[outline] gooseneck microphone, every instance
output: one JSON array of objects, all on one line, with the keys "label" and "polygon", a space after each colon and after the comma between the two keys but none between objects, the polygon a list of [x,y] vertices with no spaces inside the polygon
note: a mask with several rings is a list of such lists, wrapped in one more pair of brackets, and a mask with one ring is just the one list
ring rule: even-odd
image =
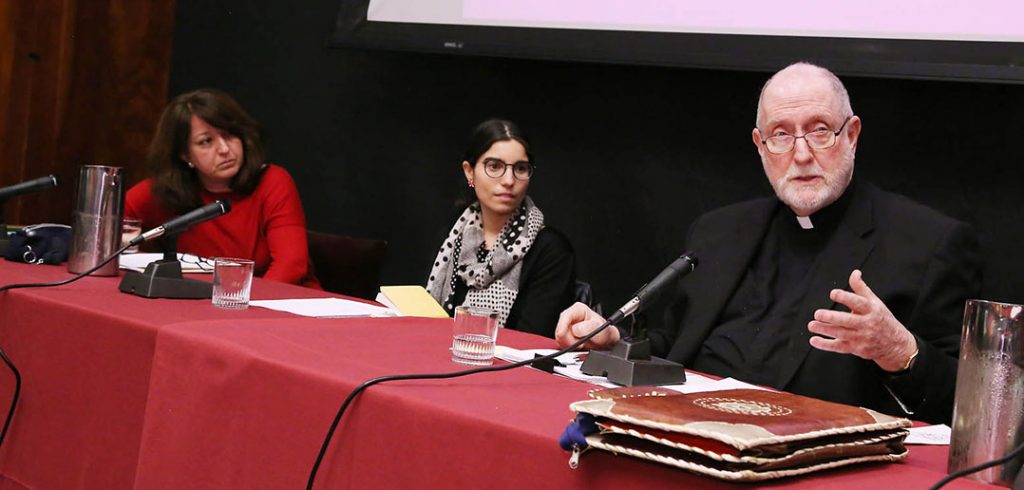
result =
[{"label": "gooseneck microphone", "polygon": [[648,283],[641,287],[627,303],[609,317],[608,321],[613,324],[621,321],[627,317],[654,303],[661,294],[679,279],[695,269],[698,262],[693,252],[688,251],[675,260]]},{"label": "gooseneck microphone", "polygon": [[[653,356],[651,340],[645,335],[622,337],[609,351],[591,351],[580,369],[584,374],[606,377],[608,381],[625,386],[671,384],[685,382],[685,368],[680,364]],[[694,270],[697,264],[696,256],[691,252],[686,252],[639,290],[630,301],[608,318],[608,324],[616,323],[652,304],[684,275]]]},{"label": "gooseneck microphone", "polygon": [[225,200],[217,200],[217,201],[196,209],[178,217],[174,218],[159,226],[143,233],[131,240],[131,246],[165,235],[175,235],[190,227],[208,220],[221,216],[230,212],[231,208],[230,202]]},{"label": "gooseneck microphone", "polygon": [[6,187],[0,188],[0,201],[23,194],[56,187],[58,183],[57,177],[51,174],[47,176],[23,182]]},{"label": "gooseneck microphone", "polygon": [[127,271],[118,287],[121,292],[149,298],[206,299],[211,297],[212,287],[210,282],[183,277],[180,261],[177,257],[174,237],[189,227],[226,214],[232,209],[230,203],[225,200],[219,200],[175,218],[132,239],[127,245],[132,246],[164,235],[164,259],[154,261],[148,264],[143,272]]}]

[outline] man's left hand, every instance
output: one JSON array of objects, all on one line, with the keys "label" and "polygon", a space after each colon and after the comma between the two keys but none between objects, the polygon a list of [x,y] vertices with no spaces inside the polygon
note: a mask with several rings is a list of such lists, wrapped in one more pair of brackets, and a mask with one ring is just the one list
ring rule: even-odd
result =
[{"label": "man's left hand", "polygon": [[855,270],[850,274],[849,282],[852,292],[834,288],[830,293],[831,299],[850,308],[850,313],[818,308],[813,319],[808,325],[809,331],[819,335],[810,337],[810,343],[813,347],[827,351],[852,354],[873,361],[887,372],[899,372],[905,368],[918,349],[915,338],[892,314],[886,305],[877,297],[863,280],[861,271]]}]

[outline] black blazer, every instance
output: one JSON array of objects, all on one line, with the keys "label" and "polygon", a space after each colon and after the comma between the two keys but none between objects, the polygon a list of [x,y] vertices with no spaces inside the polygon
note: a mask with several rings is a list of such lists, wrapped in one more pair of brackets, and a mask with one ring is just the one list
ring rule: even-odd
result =
[{"label": "black blazer", "polygon": [[[913,419],[944,423],[951,419],[964,301],[977,296],[981,283],[977,240],[968,226],[902,197],[861,182],[851,188],[854,196],[837,230],[826,246],[812,274],[808,296],[801,306],[800,322],[792,327],[801,333],[792,337],[777,388],[818,398],[872,408],[885,413],[903,415],[902,402]],[[754,257],[780,201],[773,197],[734,204],[701,216],[690,229],[688,248],[700,258],[697,270],[681,280],[661,327],[650,332],[655,351],[676,362],[692,363]],[[807,326],[817,308],[838,308],[828,297],[832,288],[849,289],[848,275],[859,267],[866,283],[917,339],[920,352],[910,372],[900,376],[890,376],[873,362],[852,355],[823,352],[810,346]]]}]

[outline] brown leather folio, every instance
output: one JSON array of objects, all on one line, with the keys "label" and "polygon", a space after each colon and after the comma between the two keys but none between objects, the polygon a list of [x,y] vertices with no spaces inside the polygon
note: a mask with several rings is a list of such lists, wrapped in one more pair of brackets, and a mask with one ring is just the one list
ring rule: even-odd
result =
[{"label": "brown leather folio", "polygon": [[592,390],[589,395],[594,399],[571,403],[570,408],[578,414],[590,414],[600,430],[585,437],[590,447],[646,459],[727,480],[740,481],[757,481],[803,474],[824,469],[871,461],[891,462],[904,459],[909,454],[903,443],[910,421],[861,408],[785,393],[753,389],[740,389],[688,394],[651,386]]}]

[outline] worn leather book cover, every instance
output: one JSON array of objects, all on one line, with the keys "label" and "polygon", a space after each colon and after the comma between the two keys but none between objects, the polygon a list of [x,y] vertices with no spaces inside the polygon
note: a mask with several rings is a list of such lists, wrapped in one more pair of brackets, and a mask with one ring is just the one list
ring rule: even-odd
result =
[{"label": "worn leather book cover", "polygon": [[909,451],[902,445],[911,421],[860,408],[786,393],[752,389],[743,389],[687,394],[650,386],[596,390],[589,393],[593,399],[573,403],[569,406],[575,413],[592,415],[599,431],[585,437],[590,447],[650,460],[727,480],[756,481],[797,475],[856,463],[873,461],[888,462],[903,460]]}]

